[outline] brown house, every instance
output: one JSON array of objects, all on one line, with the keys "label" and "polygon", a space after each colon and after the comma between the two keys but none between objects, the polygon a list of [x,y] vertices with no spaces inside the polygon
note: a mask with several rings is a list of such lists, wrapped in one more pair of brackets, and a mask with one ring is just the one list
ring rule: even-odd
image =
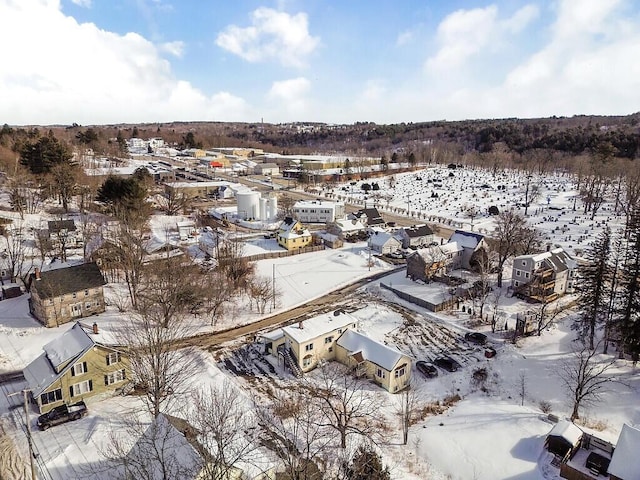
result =
[{"label": "brown house", "polygon": [[80,265],[41,272],[37,269],[31,277],[30,286],[31,297],[29,301],[30,313],[47,327],[55,327],[75,319],[85,317],[105,311],[103,286],[107,283],[96,263],[87,263]]}]

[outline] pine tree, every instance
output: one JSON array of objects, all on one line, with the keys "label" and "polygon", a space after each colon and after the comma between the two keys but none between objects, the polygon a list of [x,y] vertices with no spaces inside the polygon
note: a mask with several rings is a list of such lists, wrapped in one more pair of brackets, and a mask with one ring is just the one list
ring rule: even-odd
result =
[{"label": "pine tree", "polygon": [[384,466],[380,456],[370,445],[360,445],[354,455],[350,466],[347,467],[346,478],[349,480],[390,480],[391,476],[388,467]]},{"label": "pine tree", "polygon": [[575,325],[579,330],[583,339],[589,338],[589,348],[593,351],[596,326],[606,323],[608,308],[608,289],[610,285],[611,268],[608,262],[611,248],[611,233],[608,227],[597,236],[594,242],[586,253],[587,264],[578,268],[578,277],[577,288],[580,295],[578,303],[581,310],[581,314]]},{"label": "pine tree", "polygon": [[636,208],[629,216],[626,228],[627,246],[620,284],[620,306],[616,314],[624,348],[620,348],[619,352],[621,357],[625,348],[636,359],[640,353],[640,208]]}]

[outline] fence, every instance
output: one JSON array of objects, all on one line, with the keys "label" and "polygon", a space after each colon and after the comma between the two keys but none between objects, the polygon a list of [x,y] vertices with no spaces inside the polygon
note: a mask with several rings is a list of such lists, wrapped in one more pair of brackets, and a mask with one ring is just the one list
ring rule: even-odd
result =
[{"label": "fence", "polygon": [[456,304],[456,299],[453,298],[442,302],[438,304],[435,304],[396,289],[381,282],[380,286],[392,292],[404,300],[417,305],[426,309],[433,312],[437,312],[452,308]]},{"label": "fence", "polygon": [[[314,252],[324,250],[325,246],[321,245],[315,246],[310,246],[292,250],[288,250],[269,252],[247,256],[243,258],[249,261],[254,261],[267,259],[274,258],[278,258],[301,254],[304,253]],[[224,266],[226,259],[220,259],[220,264]]]}]

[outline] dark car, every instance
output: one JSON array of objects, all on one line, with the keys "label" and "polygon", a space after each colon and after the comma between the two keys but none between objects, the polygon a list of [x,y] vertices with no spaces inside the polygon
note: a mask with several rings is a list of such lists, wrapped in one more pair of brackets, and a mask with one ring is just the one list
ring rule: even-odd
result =
[{"label": "dark car", "polygon": [[455,360],[450,357],[446,356],[442,356],[435,359],[433,363],[439,367],[450,372],[454,372],[460,369],[461,365]]},{"label": "dark car", "polygon": [[469,332],[465,334],[465,338],[468,342],[480,345],[484,345],[487,341],[487,336],[481,333],[477,332]]},{"label": "dark car", "polygon": [[424,376],[428,378],[432,378],[438,376],[438,372],[434,365],[431,364],[424,361],[419,361],[417,362],[416,363],[416,367]]},{"label": "dark car", "polygon": [[37,425],[41,430],[45,430],[52,426],[80,419],[88,413],[86,405],[83,400],[72,405],[62,405],[54,408],[50,411],[38,417]]}]

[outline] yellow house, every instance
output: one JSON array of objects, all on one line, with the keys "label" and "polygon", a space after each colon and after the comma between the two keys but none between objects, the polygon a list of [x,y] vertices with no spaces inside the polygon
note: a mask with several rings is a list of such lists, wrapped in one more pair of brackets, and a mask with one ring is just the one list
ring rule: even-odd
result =
[{"label": "yellow house", "polygon": [[38,406],[40,413],[45,413],[62,404],[71,404],[95,395],[111,391],[123,386],[130,377],[130,363],[125,351],[114,343],[106,334],[100,332],[96,323],[89,327],[78,322],[69,330],[43,347],[44,353],[30,363],[23,372],[34,400]]},{"label": "yellow house", "polygon": [[292,250],[304,247],[312,243],[312,236],[309,230],[303,226],[300,222],[290,217],[286,217],[282,222],[277,234],[277,241],[279,245],[288,250]]},{"label": "yellow house", "polygon": [[299,376],[315,368],[320,361],[329,361],[334,360],[353,368],[357,374],[369,378],[390,392],[397,392],[410,385],[412,359],[399,351],[378,342],[356,331],[357,319],[343,310],[336,310],[263,335],[266,342],[266,352],[283,359],[294,375]]}]

